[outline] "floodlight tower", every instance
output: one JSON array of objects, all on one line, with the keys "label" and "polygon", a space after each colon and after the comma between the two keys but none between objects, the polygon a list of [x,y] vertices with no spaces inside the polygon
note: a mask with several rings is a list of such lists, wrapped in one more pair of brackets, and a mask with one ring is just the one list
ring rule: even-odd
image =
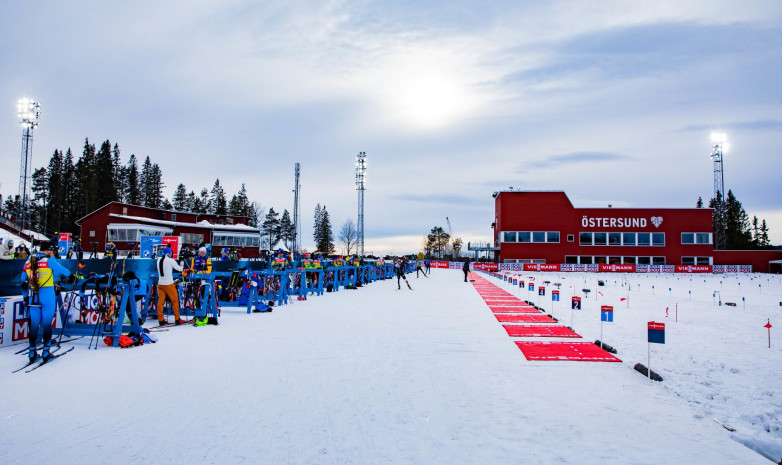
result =
[{"label": "floodlight tower", "polygon": [[27,224],[29,220],[27,217],[28,203],[28,193],[31,187],[32,151],[34,128],[38,126],[38,121],[40,114],[40,104],[28,98],[19,99],[17,106],[17,110],[21,125],[23,129],[22,142],[19,186],[18,194],[21,204],[20,218],[18,218],[22,231],[29,229]]},{"label": "floodlight tower", "polygon": [[726,194],[724,188],[724,169],[723,154],[726,143],[726,138],[725,134],[715,133],[711,135],[713,146],[710,155],[714,165],[714,212],[714,244],[716,249],[726,249],[726,232],[727,228],[726,207]]},{"label": "floodlight tower", "polygon": [[359,152],[355,159],[356,163],[356,183],[358,194],[358,207],[357,242],[357,249],[360,256],[364,256],[364,196],[366,177],[366,171],[367,167],[366,162],[366,152]]},{"label": "floodlight tower", "polygon": [[295,165],[294,176],[295,174],[294,203],[293,219],[294,227],[294,252],[301,252],[301,235],[300,212],[300,163],[296,162]]}]

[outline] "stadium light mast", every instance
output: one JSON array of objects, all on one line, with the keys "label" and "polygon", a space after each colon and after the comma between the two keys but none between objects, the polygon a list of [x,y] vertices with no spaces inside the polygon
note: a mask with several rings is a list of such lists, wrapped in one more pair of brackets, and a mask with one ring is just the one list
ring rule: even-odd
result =
[{"label": "stadium light mast", "polygon": [[19,189],[18,195],[21,203],[20,221],[20,225],[22,232],[28,229],[29,218],[27,217],[29,193],[31,186],[32,153],[33,137],[33,131],[39,124],[40,108],[40,104],[28,98],[19,99],[17,106],[17,112],[20,119],[20,123],[23,129],[20,170]]},{"label": "stadium light mast", "polygon": [[366,160],[366,152],[359,152],[355,159],[356,163],[356,183],[358,194],[358,211],[357,234],[357,248],[360,256],[364,256],[364,195],[366,180],[366,171],[367,167]]},{"label": "stadium light mast", "polygon": [[724,152],[726,145],[726,135],[721,133],[713,133],[711,137],[713,145],[710,157],[713,162],[714,192],[714,208],[713,219],[714,245],[716,249],[726,249],[727,216],[726,203],[726,195],[724,187]]},{"label": "stadium light mast", "polygon": [[300,201],[300,163],[296,162],[295,165],[294,175],[295,179],[294,196],[294,209],[293,213],[294,233],[294,252],[301,252],[301,234]]}]

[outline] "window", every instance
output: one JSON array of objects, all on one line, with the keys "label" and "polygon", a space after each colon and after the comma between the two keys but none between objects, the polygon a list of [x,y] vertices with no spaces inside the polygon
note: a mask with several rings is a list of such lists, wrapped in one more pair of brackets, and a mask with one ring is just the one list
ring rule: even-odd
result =
[{"label": "window", "polygon": [[607,262],[607,258],[603,256],[595,256],[594,259],[594,264],[606,264]]},{"label": "window", "polygon": [[570,242],[574,242],[574,235],[572,234],[568,234],[567,237],[567,241]]},{"label": "window", "polygon": [[593,262],[592,257],[590,256],[582,256],[580,257],[579,258],[580,264],[592,264]]},{"label": "window", "polygon": [[[693,233],[682,233],[681,236],[681,243],[684,244],[694,244],[695,242],[695,234]],[[684,258],[693,259],[694,261],[694,257],[683,257],[684,261]],[[690,263],[682,263],[685,264],[692,264]]]},{"label": "window", "polygon": [[546,234],[545,232],[535,231],[536,232],[532,232],[532,241],[535,243],[542,243],[546,242]]},{"label": "window", "polygon": [[529,232],[518,232],[518,242],[523,243],[527,243],[531,242],[531,233]]},{"label": "window", "polygon": [[122,213],[123,215],[127,215],[128,213],[128,209],[127,207],[123,207],[122,209]]},{"label": "window", "polygon": [[559,232],[547,232],[546,235],[546,242],[553,243],[557,243],[560,241],[560,237]]},{"label": "window", "polygon": [[622,245],[622,233],[616,232],[611,232],[609,233],[608,234],[608,244],[611,245],[615,245],[617,246]]},{"label": "window", "polygon": [[682,265],[695,265],[695,257],[682,257]]},{"label": "window", "polygon": [[507,232],[503,232],[503,235],[502,242],[516,242],[516,232],[509,232],[505,231]]},{"label": "window", "polygon": [[162,212],[162,219],[166,219],[166,214],[167,216],[166,212]]},{"label": "window", "polygon": [[696,257],[696,265],[710,265],[711,263],[711,257]]},{"label": "window", "polygon": [[665,265],[665,257],[652,257],[652,265]]},{"label": "window", "polygon": [[579,234],[580,240],[580,245],[592,245],[593,243],[593,234],[589,232],[582,232]]},{"label": "window", "polygon": [[635,246],[636,244],[636,233],[623,233],[623,245],[628,246]]},{"label": "window", "polygon": [[120,229],[118,230],[117,231],[117,240],[120,241],[127,241],[127,230],[125,229]]},{"label": "window", "polygon": [[665,246],[665,234],[663,233],[652,233],[652,245],[655,246]]},{"label": "window", "polygon": [[95,231],[93,230],[91,230],[89,234],[90,237],[95,237]]},{"label": "window", "polygon": [[636,257],[623,257],[623,264],[636,264]]},{"label": "window", "polygon": [[711,236],[713,236],[709,233],[696,233],[695,235],[696,243],[699,244],[710,244],[712,243]]},{"label": "window", "polygon": [[607,243],[607,234],[604,232],[597,232],[595,233],[594,234],[594,245],[606,245]]},{"label": "window", "polygon": [[639,233],[637,234],[638,246],[650,246],[651,244],[651,237],[650,233]]},{"label": "window", "polygon": [[578,264],[578,257],[574,256],[565,256],[565,264]]},{"label": "window", "polygon": [[610,256],[609,259],[609,264],[621,264],[621,257],[615,256]]},{"label": "window", "polygon": [[176,221],[176,214],[172,213],[171,215],[171,219],[172,221]]},{"label": "window", "polygon": [[650,265],[651,263],[651,257],[637,257],[637,264],[642,265]]}]

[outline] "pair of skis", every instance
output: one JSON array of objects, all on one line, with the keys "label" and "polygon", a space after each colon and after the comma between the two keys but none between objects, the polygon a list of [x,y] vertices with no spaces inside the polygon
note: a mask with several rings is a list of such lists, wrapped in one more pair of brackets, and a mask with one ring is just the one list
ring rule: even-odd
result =
[{"label": "pair of skis", "polygon": [[50,353],[50,355],[47,359],[40,356],[37,357],[23,366],[13,371],[12,373],[16,373],[25,369],[25,373],[29,373],[47,364],[51,363],[58,358],[61,357],[75,349],[72,347],[61,353],[55,354],[60,348],[59,346],[53,349]]}]

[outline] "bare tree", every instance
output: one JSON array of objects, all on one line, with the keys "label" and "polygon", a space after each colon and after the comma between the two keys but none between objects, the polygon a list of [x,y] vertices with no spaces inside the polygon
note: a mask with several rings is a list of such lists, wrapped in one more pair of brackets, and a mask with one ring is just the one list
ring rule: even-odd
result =
[{"label": "bare tree", "polygon": [[338,238],[341,243],[342,243],[346,250],[346,255],[350,255],[352,250],[357,244],[357,232],[356,227],[353,221],[349,217],[343,224],[340,230]]}]

